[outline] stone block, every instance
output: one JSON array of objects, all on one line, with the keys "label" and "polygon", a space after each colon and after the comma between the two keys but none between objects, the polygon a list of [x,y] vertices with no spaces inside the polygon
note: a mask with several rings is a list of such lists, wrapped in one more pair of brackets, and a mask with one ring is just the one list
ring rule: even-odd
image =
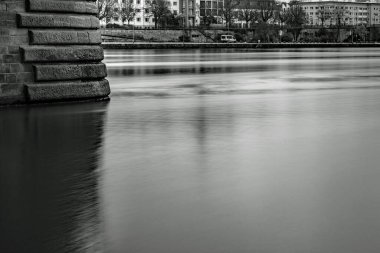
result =
[{"label": "stone block", "polygon": [[[0,63],[0,74],[9,73],[10,73],[10,64],[8,64]],[[5,77],[2,78],[5,80]]]},{"label": "stone block", "polygon": [[8,52],[8,47],[4,45],[0,45],[0,55],[5,54]]},{"label": "stone block", "polygon": [[5,83],[12,84],[13,82],[13,84],[17,82],[17,78],[16,74],[11,73],[9,74],[5,74]]},{"label": "stone block", "polygon": [[104,59],[103,49],[99,46],[78,46],[64,47],[62,46],[50,47],[32,46],[22,48],[24,61],[27,62],[59,62],[92,61],[100,61]]},{"label": "stone block", "polygon": [[46,14],[34,14],[22,13],[17,15],[19,27],[34,28],[77,28],[94,29],[98,29],[100,26],[100,22],[96,16],[86,15],[78,15],[62,14],[58,15]]},{"label": "stone block", "polygon": [[38,65],[34,65],[35,73],[35,77],[36,81],[42,81],[63,80],[73,80],[78,79],[82,80],[89,79],[98,79],[106,77],[107,74],[105,65],[101,63],[97,64],[60,64]]},{"label": "stone block", "polygon": [[3,44],[9,44],[11,40],[11,37],[9,36],[0,36],[0,45]]},{"label": "stone block", "polygon": [[99,31],[67,31],[61,30],[63,31],[45,30],[31,30],[30,33],[30,43],[33,45],[49,45],[54,44],[59,45],[78,44],[76,45],[85,44],[94,45],[101,44],[101,36]]},{"label": "stone block", "polygon": [[6,7],[8,12],[20,12],[25,11],[25,1],[17,1],[19,2],[14,1],[13,2],[7,3],[7,7]]},{"label": "stone block", "polygon": [[13,36],[17,35],[18,36],[28,36],[28,29],[10,29],[9,31],[9,35]]},{"label": "stone block", "polygon": [[32,73],[34,70],[33,71],[33,66],[30,64],[21,64],[21,71],[24,72],[28,72]]},{"label": "stone block", "polygon": [[6,63],[17,63],[21,62],[20,56],[17,54],[5,54],[7,55],[3,55],[3,62]]},{"label": "stone block", "polygon": [[20,71],[21,69],[21,64],[19,63],[12,63],[10,64],[9,65],[10,69],[10,73],[15,73]]},{"label": "stone block", "polygon": [[26,34],[26,36],[10,36],[10,44],[13,45],[22,45],[29,44],[29,38]]},{"label": "stone block", "polygon": [[93,2],[85,2],[62,1],[40,0],[29,0],[28,9],[29,11],[46,12],[51,12],[74,13],[83,13],[92,14],[96,15],[98,12],[96,4]]},{"label": "stone block", "polygon": [[24,85],[22,84],[9,84],[3,83],[5,84],[0,84],[0,104],[5,104],[22,103],[25,101],[24,90]]},{"label": "stone block", "polygon": [[17,83],[32,83],[34,80],[34,73],[30,72],[20,72],[16,74],[16,79]]},{"label": "stone block", "polygon": [[9,20],[5,21],[5,23],[6,27],[11,28],[15,28],[13,29],[17,28],[17,24],[16,20]]},{"label": "stone block", "polygon": [[100,80],[102,81],[82,82],[71,82],[49,83],[35,83],[26,85],[27,100],[30,102],[40,102],[66,100],[73,100],[86,99],[106,97],[110,94],[110,89],[109,84],[107,80]]},{"label": "stone block", "polygon": [[4,21],[11,20],[16,20],[16,15],[14,13],[6,12],[8,11],[4,11],[0,12],[0,20]]},{"label": "stone block", "polygon": [[0,28],[0,37],[5,36],[9,36],[10,34],[9,33],[9,29],[4,28]]},{"label": "stone block", "polygon": [[8,50],[9,54],[18,54],[20,50],[20,47],[18,46],[8,46]]}]

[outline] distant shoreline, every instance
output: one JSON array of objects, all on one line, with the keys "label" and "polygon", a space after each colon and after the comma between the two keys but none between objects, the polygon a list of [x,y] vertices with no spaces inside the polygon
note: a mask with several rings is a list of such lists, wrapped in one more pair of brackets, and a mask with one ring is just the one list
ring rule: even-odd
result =
[{"label": "distant shoreline", "polygon": [[256,49],[287,48],[347,48],[380,47],[380,43],[191,43],[187,42],[183,43],[178,42],[160,43],[139,42],[135,43],[127,42],[129,43],[117,42],[105,42],[101,45],[105,49],[189,49],[212,48],[245,48]]}]

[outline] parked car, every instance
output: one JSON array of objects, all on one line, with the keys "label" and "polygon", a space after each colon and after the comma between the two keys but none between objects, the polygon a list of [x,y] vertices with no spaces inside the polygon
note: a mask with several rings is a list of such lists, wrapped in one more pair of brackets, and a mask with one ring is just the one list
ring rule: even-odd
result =
[{"label": "parked car", "polygon": [[221,35],[221,37],[220,41],[223,43],[235,43],[236,41],[235,37],[232,35]]}]

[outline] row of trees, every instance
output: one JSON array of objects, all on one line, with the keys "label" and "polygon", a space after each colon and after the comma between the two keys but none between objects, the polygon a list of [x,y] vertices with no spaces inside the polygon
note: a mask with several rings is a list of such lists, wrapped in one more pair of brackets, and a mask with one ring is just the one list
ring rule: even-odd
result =
[{"label": "row of trees", "polygon": [[123,23],[127,22],[128,26],[132,20],[133,21],[138,11],[143,11],[143,17],[148,18],[153,17],[156,29],[159,25],[168,24],[175,25],[179,25],[180,21],[180,17],[174,15],[170,10],[169,3],[165,0],[145,0],[146,4],[142,10],[138,10],[134,5],[132,0],[123,0],[119,5],[118,1],[112,0],[97,0],[98,12],[98,16],[100,20],[104,20],[107,24],[113,17],[120,17]]},{"label": "row of trees", "polygon": [[307,15],[299,1],[293,0],[289,3],[273,0],[225,0],[225,4],[220,11],[227,27],[231,26],[235,20],[240,20],[244,21],[246,28],[249,28],[251,24],[269,25],[274,24],[278,24],[281,26],[286,25],[291,28],[294,33],[294,37],[298,37],[303,25],[307,23],[308,19]]},{"label": "row of trees", "polygon": [[[217,11],[225,20],[227,27],[230,27],[235,20],[243,21],[248,28],[252,24],[261,23],[286,25],[291,26],[301,26],[305,24],[314,25],[318,25],[323,28],[327,25],[337,27],[342,27],[351,24],[357,25],[363,22],[358,22],[358,17],[355,15],[356,22],[347,22],[348,18],[350,18],[350,14],[344,5],[344,3],[338,4],[322,4],[315,9],[317,9],[316,13],[317,23],[309,22],[309,18],[307,14],[304,10],[301,2],[297,0],[293,0],[288,3],[275,0],[225,0],[225,5]],[[210,23],[211,17],[204,17],[205,23]]]},{"label": "row of trees", "polygon": [[[309,18],[304,10],[303,5],[297,0],[292,0],[288,3],[280,0],[223,0],[223,4],[217,6],[217,16],[208,15],[202,16],[201,25],[207,26],[213,23],[217,23],[217,18],[222,19],[222,23],[228,28],[232,27],[236,20],[242,21],[247,29],[253,24],[263,27],[268,26],[264,29],[270,29],[270,25],[285,26],[292,32],[294,38],[298,39],[303,26],[309,22]],[[180,15],[174,15],[170,10],[169,2],[166,0],[141,0],[146,2],[143,10],[138,10],[143,12],[143,18],[152,17],[156,27],[161,26],[179,27],[184,21],[184,17]],[[135,17],[138,11],[135,7],[132,0],[123,0],[120,5],[116,0],[97,0],[99,12],[99,19],[104,20],[108,23],[111,18],[117,16],[121,19],[123,23],[130,23]],[[332,7],[321,5],[316,12],[316,16],[322,28],[327,24],[336,26],[339,35],[340,28],[346,25],[345,21],[348,15],[347,11],[341,5]]]},{"label": "row of trees", "polygon": [[[301,25],[307,22],[306,15],[298,1],[292,0],[289,8],[284,8],[287,3],[274,0],[224,0],[224,4],[219,6],[218,7],[218,14],[223,20],[227,27],[230,27],[236,19],[243,20],[247,25],[258,22],[269,23],[274,22],[279,20],[281,24],[294,24]],[[135,17],[137,13],[137,10],[131,0],[123,0],[121,4],[114,0],[97,0],[99,12],[99,19],[108,21],[116,15],[122,19],[123,23],[127,21],[128,25]],[[165,21],[172,20],[174,15],[171,13],[168,1],[164,0],[146,0],[146,4],[143,11],[144,13],[144,17],[153,17],[156,27]],[[216,18],[212,16],[203,16],[203,24],[209,24],[215,22]],[[174,19],[179,17],[177,15]]]}]

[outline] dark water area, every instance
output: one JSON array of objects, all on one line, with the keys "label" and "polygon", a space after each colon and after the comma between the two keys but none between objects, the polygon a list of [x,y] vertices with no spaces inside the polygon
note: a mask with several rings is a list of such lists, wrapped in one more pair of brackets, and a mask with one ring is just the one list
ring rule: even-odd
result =
[{"label": "dark water area", "polygon": [[140,253],[161,252],[218,253],[222,252],[307,253],[329,252],[334,253],[379,252],[380,216],[380,134],[380,49],[306,49],[302,50],[152,50],[106,51],[106,62],[113,94],[109,102],[9,108],[0,108],[0,252],[127,252]]}]

